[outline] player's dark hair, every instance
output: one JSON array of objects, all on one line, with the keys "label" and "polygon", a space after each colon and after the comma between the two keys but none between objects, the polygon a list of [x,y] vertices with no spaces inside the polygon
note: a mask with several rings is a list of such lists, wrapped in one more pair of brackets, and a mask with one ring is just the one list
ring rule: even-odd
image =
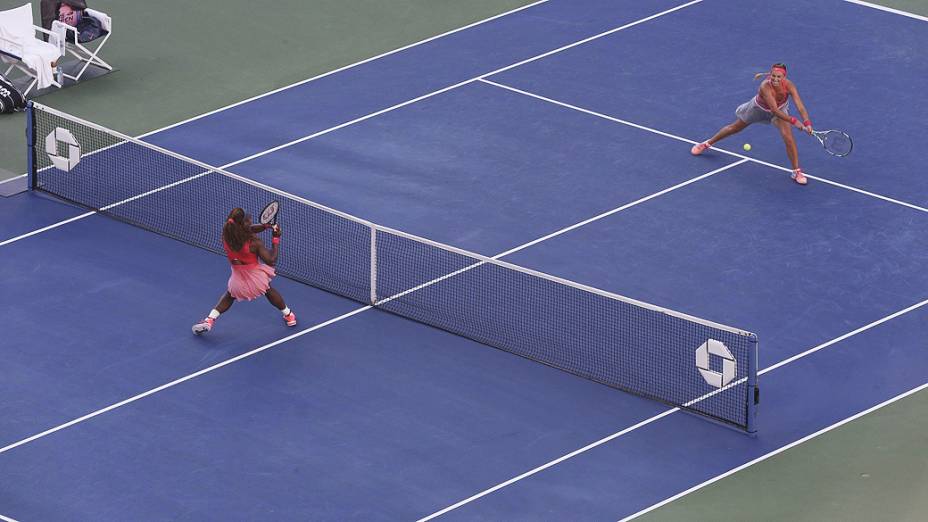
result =
[{"label": "player's dark hair", "polygon": [[242,249],[244,245],[253,235],[250,229],[244,224],[245,213],[242,208],[234,208],[229,214],[226,223],[224,224],[222,233],[223,239],[234,252]]},{"label": "player's dark hair", "polygon": [[779,63],[774,63],[771,67],[771,69],[776,68],[781,68],[788,71],[787,65],[785,63],[777,62]]}]

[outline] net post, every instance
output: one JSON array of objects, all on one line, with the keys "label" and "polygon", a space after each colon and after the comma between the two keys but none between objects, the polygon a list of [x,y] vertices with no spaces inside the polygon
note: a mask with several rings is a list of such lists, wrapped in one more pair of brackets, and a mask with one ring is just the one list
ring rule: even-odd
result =
[{"label": "net post", "polygon": [[37,188],[36,151],[35,150],[35,128],[34,113],[35,109],[33,100],[28,100],[26,108],[26,133],[27,155],[27,170],[29,178],[29,187],[32,191]]},{"label": "net post", "polygon": [[752,346],[748,351],[749,356],[748,360],[747,393],[747,407],[746,432],[751,435],[756,435],[757,430],[756,423],[756,418],[759,399],[758,374],[757,366],[758,364],[758,340],[756,335],[752,334],[749,339]]},{"label": "net post", "polygon": [[370,228],[371,232],[370,247],[371,247],[370,258],[370,305],[376,305],[377,301],[377,232],[376,227],[372,226]]}]

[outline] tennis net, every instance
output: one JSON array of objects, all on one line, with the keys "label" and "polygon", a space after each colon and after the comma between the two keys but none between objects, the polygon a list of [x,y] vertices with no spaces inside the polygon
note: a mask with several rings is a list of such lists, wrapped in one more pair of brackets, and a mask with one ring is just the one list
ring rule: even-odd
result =
[{"label": "tennis net", "polygon": [[756,431],[757,377],[757,340],[754,334],[680,313],[378,225],[192,159],[42,105],[32,102],[27,113],[30,187],[131,224],[218,253],[223,253],[219,229],[231,207],[240,207],[255,213],[272,201],[281,201],[279,219],[288,232],[277,268],[278,274],[631,393],[668,404],[750,432]]}]

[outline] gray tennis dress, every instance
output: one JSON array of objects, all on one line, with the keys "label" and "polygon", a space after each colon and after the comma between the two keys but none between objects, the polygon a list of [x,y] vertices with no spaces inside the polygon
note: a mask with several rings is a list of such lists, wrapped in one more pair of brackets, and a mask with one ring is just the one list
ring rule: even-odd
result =
[{"label": "gray tennis dress", "polygon": [[[738,119],[749,125],[755,123],[761,123],[770,124],[776,116],[771,112],[763,109],[756,103],[756,97],[752,97],[752,99],[740,105],[736,110],[736,115]],[[782,111],[788,114],[789,102],[788,100],[778,108]]]}]

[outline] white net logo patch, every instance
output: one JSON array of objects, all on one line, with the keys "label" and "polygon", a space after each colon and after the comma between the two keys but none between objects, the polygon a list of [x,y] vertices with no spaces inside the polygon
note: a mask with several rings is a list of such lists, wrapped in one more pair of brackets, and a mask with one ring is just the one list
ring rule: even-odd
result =
[{"label": "white net logo patch", "polygon": [[[731,382],[736,376],[736,360],[724,343],[713,339],[709,339],[696,350],[696,366],[703,378],[709,385],[720,388]],[[711,369],[710,364],[710,359],[712,355],[722,359],[722,371],[720,372]]]},{"label": "white net logo patch", "polygon": [[[58,127],[45,138],[46,151],[53,164],[60,170],[67,172],[74,168],[79,162],[81,153],[79,145],[69,130]],[[58,154],[59,143],[64,143],[67,147],[67,158]]]}]

